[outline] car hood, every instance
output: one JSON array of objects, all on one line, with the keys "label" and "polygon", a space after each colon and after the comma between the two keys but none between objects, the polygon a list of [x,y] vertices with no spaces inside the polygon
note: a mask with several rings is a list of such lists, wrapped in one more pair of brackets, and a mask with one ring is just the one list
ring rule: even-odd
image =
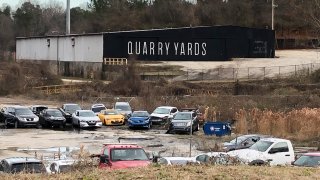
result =
[{"label": "car hood", "polygon": [[173,120],[171,121],[174,125],[174,123],[185,123],[186,124],[190,122],[190,120]]},{"label": "car hood", "polygon": [[97,116],[93,116],[91,117],[79,117],[79,120],[86,121],[100,121],[100,120]]},{"label": "car hood", "polygon": [[109,119],[116,119],[123,118],[123,115],[104,115],[104,118]]},{"label": "car hood", "polygon": [[127,168],[142,167],[148,166],[150,163],[150,161],[118,161],[116,162],[112,162],[112,164],[111,168],[114,169],[123,169]]},{"label": "car hood", "polygon": [[151,116],[154,117],[159,117],[160,118],[167,117],[170,115],[168,114],[162,114],[152,113]]},{"label": "car hood", "polygon": [[248,149],[239,149],[241,150],[236,150],[228,152],[227,154],[234,157],[235,156],[236,156],[241,159],[245,162],[249,163],[250,162],[254,160],[261,160],[265,161],[266,159],[266,157],[262,154],[264,153],[256,150]]},{"label": "car hood", "polygon": [[130,120],[135,121],[141,121],[141,120],[145,121],[149,119],[148,117],[131,117]]},{"label": "car hood", "polygon": [[17,115],[17,117],[24,118],[36,118],[38,116],[34,115]]}]

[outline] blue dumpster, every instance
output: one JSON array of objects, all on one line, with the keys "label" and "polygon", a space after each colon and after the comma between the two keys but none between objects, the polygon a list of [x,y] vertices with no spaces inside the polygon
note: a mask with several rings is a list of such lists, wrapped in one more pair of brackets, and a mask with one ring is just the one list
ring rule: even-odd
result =
[{"label": "blue dumpster", "polygon": [[226,122],[206,122],[203,127],[203,128],[205,135],[214,135],[219,136],[230,135],[231,133],[231,128],[230,123]]}]

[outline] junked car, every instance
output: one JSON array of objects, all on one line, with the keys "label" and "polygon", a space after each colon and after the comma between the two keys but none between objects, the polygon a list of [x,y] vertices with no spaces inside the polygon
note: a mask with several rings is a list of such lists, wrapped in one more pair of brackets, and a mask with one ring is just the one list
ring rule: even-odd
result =
[{"label": "junked car", "polygon": [[77,161],[73,159],[60,159],[58,160],[49,160],[47,164],[46,165],[46,169],[49,174],[65,173],[68,172],[72,171],[73,166],[77,163]]},{"label": "junked car", "polygon": [[183,112],[195,112],[197,114],[197,118],[198,118],[200,124],[203,124],[205,121],[204,114],[200,112],[199,108],[181,108],[180,111]]},{"label": "junked car", "polygon": [[98,114],[98,116],[103,125],[124,125],[125,123],[125,117],[116,110],[112,109],[107,109],[109,110],[100,111],[102,112]]},{"label": "junked car", "polygon": [[245,163],[251,165],[264,165],[268,164],[273,165],[290,165],[294,160],[295,159],[293,147],[291,141],[289,140],[277,138],[263,138],[265,139],[261,139],[257,142],[247,149],[240,149],[232,151],[229,151],[227,154],[231,156],[235,156],[239,158]]},{"label": "junked car", "polygon": [[1,109],[1,116],[3,119],[5,126],[8,127],[13,126],[14,128],[23,127],[35,127],[40,128],[39,119],[39,117],[34,114],[28,107],[20,106],[8,106]]},{"label": "junked car", "polygon": [[34,158],[28,157],[14,157],[10,158],[6,158],[2,160],[1,159],[0,168],[0,172],[16,174],[17,173],[46,173],[46,169],[43,163],[39,160]]},{"label": "junked car", "polygon": [[48,109],[48,106],[42,105],[34,105],[30,107],[30,108],[35,115],[39,116],[40,112],[46,109]]},{"label": "junked car", "polygon": [[81,128],[97,128],[102,127],[102,123],[99,118],[99,117],[96,116],[93,111],[89,110],[77,110],[76,112],[72,114],[72,122],[73,126],[75,126]]},{"label": "junked car", "polygon": [[128,120],[128,126],[129,128],[140,127],[146,128],[150,129],[152,125],[152,123],[149,118],[150,118],[150,114],[146,111],[134,111],[131,116]]},{"label": "junked car", "polygon": [[171,133],[173,132],[175,133],[177,132],[192,133],[196,131],[199,131],[199,121],[196,113],[191,111],[192,112],[178,112],[175,116],[171,122],[169,129],[170,134]]},{"label": "junked car", "polygon": [[91,106],[91,110],[97,115],[103,110],[106,110],[106,106],[103,104],[94,104]]},{"label": "junked car", "polygon": [[239,149],[243,149],[248,148],[253,145],[253,144],[257,142],[262,138],[267,138],[272,136],[267,135],[257,134],[247,134],[249,135],[245,135],[239,136],[229,142],[224,142],[223,145],[223,150],[226,151],[230,151]]},{"label": "junked car", "polygon": [[168,106],[160,106],[155,109],[150,116],[150,119],[153,124],[161,124],[165,123],[170,122],[179,111],[178,110],[176,107]]},{"label": "junked car", "polygon": [[161,165],[187,165],[191,163],[196,163],[198,164],[193,157],[162,157],[160,158],[159,158],[157,163]]},{"label": "junked car", "polygon": [[292,163],[294,166],[305,167],[320,167],[320,152],[308,152],[310,153],[306,153],[301,156],[295,161]]},{"label": "junked car", "polygon": [[63,104],[61,108],[60,109],[60,110],[63,114],[66,119],[66,122],[70,124],[72,124],[72,114],[74,113],[78,110],[82,110],[82,109],[78,104],[70,103],[66,103],[68,104]]},{"label": "junked car", "polygon": [[57,109],[46,109],[41,112],[40,111],[39,117],[40,125],[41,123],[42,127],[52,127],[56,126],[62,128],[64,128],[66,124],[66,120],[61,111]]},{"label": "junked car", "polygon": [[131,117],[132,111],[132,109],[129,103],[130,102],[116,102],[114,106],[115,111],[116,110],[125,117],[125,120],[127,120]]}]

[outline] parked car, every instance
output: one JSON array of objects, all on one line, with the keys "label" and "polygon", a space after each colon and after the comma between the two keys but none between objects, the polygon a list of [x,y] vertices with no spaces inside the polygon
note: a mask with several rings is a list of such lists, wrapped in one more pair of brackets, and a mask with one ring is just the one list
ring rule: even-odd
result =
[{"label": "parked car", "polygon": [[99,167],[100,168],[123,169],[127,168],[142,167],[148,166],[151,163],[147,155],[142,147],[134,144],[104,144],[104,146],[101,152],[102,153],[96,156],[100,156]]},{"label": "parked car", "polygon": [[196,113],[191,111],[192,112],[178,112],[174,118],[171,122],[170,126],[168,131],[171,133],[173,132],[174,133],[179,132],[190,133],[191,130],[192,134],[194,131],[199,131],[199,121]]},{"label": "parked car", "polygon": [[73,167],[77,162],[76,160],[72,159],[61,159],[59,160],[48,160],[48,163],[46,165],[46,169],[49,174],[53,174],[62,173],[71,172]]},{"label": "parked car", "polygon": [[268,135],[254,134],[247,134],[249,135],[244,135],[237,137],[229,142],[224,142],[223,145],[223,150],[226,151],[230,151],[239,149],[243,149],[248,148],[253,145],[253,144],[257,142],[262,138],[267,138],[272,137]]},{"label": "parked car", "polygon": [[1,117],[6,127],[12,126],[16,128],[21,127],[35,127],[39,128],[40,127],[38,115],[37,117],[28,107],[20,106],[6,106],[8,107],[3,107],[1,110]]},{"label": "parked car", "polygon": [[203,124],[205,122],[204,115],[204,114],[200,112],[199,108],[181,108],[180,111],[183,112],[195,112],[197,114],[197,118],[198,118],[200,124]]},{"label": "parked car", "polygon": [[40,112],[46,109],[48,109],[48,106],[42,105],[34,105],[30,107],[30,108],[35,115],[39,116]]},{"label": "parked car", "polygon": [[152,125],[152,124],[149,118],[150,118],[150,114],[146,111],[134,111],[131,116],[128,120],[128,124],[129,128],[138,127],[142,127],[150,129]]},{"label": "parked car", "polygon": [[159,158],[157,163],[163,165],[186,165],[190,163],[196,163],[198,164],[193,157],[162,157],[160,158]]},{"label": "parked car", "polygon": [[301,156],[295,161],[293,163],[294,166],[309,167],[320,167],[320,152],[308,152],[310,153],[306,153]]},{"label": "parked car", "polygon": [[106,110],[106,106],[103,104],[94,104],[91,106],[91,110],[97,115],[103,110]]},{"label": "parked car", "polygon": [[102,112],[98,114],[98,116],[100,119],[103,125],[121,125],[125,124],[125,117],[116,110],[112,109],[107,109],[109,110],[102,111]]},{"label": "parked car", "polygon": [[160,106],[155,109],[150,116],[150,119],[153,124],[158,124],[170,122],[179,111],[178,110],[176,107],[168,106]]},{"label": "parked car", "polygon": [[42,127],[50,127],[57,126],[61,128],[64,128],[66,125],[66,120],[61,111],[57,109],[46,109],[41,112],[40,111],[39,117],[40,125],[41,123]]},{"label": "parked car", "polygon": [[256,143],[247,149],[242,149],[231,151],[227,153],[231,156],[235,156],[239,158],[244,162],[247,164],[252,165],[263,165],[267,164],[274,165],[287,165],[291,164],[294,160],[295,159],[294,152],[292,144],[290,140],[275,138],[263,138],[265,139],[261,139]]},{"label": "parked car", "polygon": [[4,172],[5,173],[14,173],[12,174],[19,173],[46,173],[46,170],[44,164],[39,160],[34,158],[26,157],[11,157],[13,158],[8,158],[1,160],[0,167],[0,171]]},{"label": "parked car", "polygon": [[120,113],[125,117],[125,120],[127,120],[131,117],[132,111],[132,109],[129,103],[130,102],[116,102],[114,106],[114,109],[118,111]]},{"label": "parked car", "polygon": [[68,103],[67,104],[63,104],[61,108],[60,109],[60,110],[66,119],[66,121],[68,124],[72,124],[72,114],[76,112],[78,110],[82,110],[82,109],[78,104]]},{"label": "parked car", "polygon": [[97,128],[102,127],[102,123],[99,118],[95,115],[93,111],[89,110],[77,110],[76,112],[72,114],[72,122],[73,126],[76,126],[80,128]]}]

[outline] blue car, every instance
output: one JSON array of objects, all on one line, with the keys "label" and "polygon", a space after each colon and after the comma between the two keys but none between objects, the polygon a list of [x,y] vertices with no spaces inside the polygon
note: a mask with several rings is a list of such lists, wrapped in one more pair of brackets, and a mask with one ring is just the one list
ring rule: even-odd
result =
[{"label": "blue car", "polygon": [[152,125],[151,121],[150,120],[150,114],[146,111],[134,111],[131,116],[128,120],[128,124],[129,128],[140,127],[146,128],[150,129]]}]

